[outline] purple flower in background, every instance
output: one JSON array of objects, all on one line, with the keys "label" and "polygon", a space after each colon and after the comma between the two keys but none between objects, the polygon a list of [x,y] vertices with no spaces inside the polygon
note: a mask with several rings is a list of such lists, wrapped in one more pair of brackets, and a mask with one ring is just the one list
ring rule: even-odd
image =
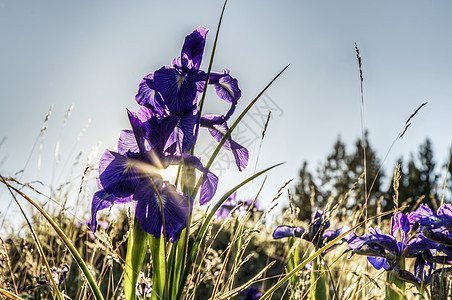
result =
[{"label": "purple flower in background", "polygon": [[262,293],[261,293],[259,288],[257,287],[250,287],[242,291],[243,297],[242,296],[241,300],[257,300],[261,298],[262,297]]},{"label": "purple flower in background", "polygon": [[[52,267],[51,270],[51,274],[54,280],[57,285],[61,285],[66,279],[70,269],[68,264],[62,264],[61,269],[56,267]],[[39,276],[41,277],[36,277],[37,279],[37,283],[40,285],[49,286],[51,285],[51,281],[48,277],[48,273],[43,273]]]},{"label": "purple flower in background", "polygon": [[[179,153],[186,152],[194,146],[198,134],[199,126],[207,127],[215,140],[219,141],[227,130],[226,122],[234,112],[237,102],[241,96],[237,80],[231,77],[228,70],[223,73],[210,72],[209,83],[214,85],[217,95],[226,102],[231,103],[229,111],[223,116],[208,115],[201,120],[198,109],[198,97],[203,92],[207,74],[200,69],[206,38],[208,31],[205,27],[200,26],[185,38],[180,57],[174,59],[171,66],[166,66],[145,76],[139,85],[139,89],[135,98],[137,103],[150,109],[152,115],[162,118],[172,117],[168,124],[171,130],[165,150],[173,146],[173,150]],[[233,152],[239,171],[246,167],[248,160],[248,151],[240,145],[234,142],[230,137],[222,147]]]},{"label": "purple flower in background", "polygon": [[[448,264],[452,264],[452,239],[451,235],[452,223],[452,204],[445,204],[439,207],[437,212],[435,212],[426,204],[422,204],[417,210],[410,215],[410,220],[413,222],[418,222],[422,226],[420,230],[423,236],[434,243],[437,246],[430,249],[435,249],[437,253],[434,255],[429,251],[424,251],[422,258],[426,261],[431,263]],[[443,253],[446,255],[438,255],[438,251]]]},{"label": "purple flower in background", "polygon": [[[277,227],[273,233],[273,238],[278,239],[286,237],[300,237],[314,244],[314,245],[317,250],[321,248],[328,243],[344,233],[350,229],[347,225],[335,230],[324,231],[330,227],[330,221],[324,221],[324,214],[322,210],[317,210],[313,217],[312,222],[309,226],[307,231],[300,227],[293,227],[285,225],[281,225]],[[328,249],[324,252],[326,253],[330,251],[340,244],[336,244]]]},{"label": "purple flower in background", "polygon": [[419,208],[414,212],[411,215],[412,222],[417,221],[422,227],[427,227],[431,229],[435,232],[441,232],[447,230],[452,232],[452,204],[445,204],[440,207],[439,208],[437,213],[432,210],[427,204],[421,204]]},{"label": "purple flower in background", "polygon": [[[410,220],[404,213],[399,212],[392,217],[392,227],[390,235],[382,234],[379,229],[369,228],[370,234],[366,234],[360,237],[353,232],[347,241],[349,246],[355,253],[368,256],[368,261],[377,269],[388,269],[396,264],[404,257],[416,257],[425,250],[436,248],[437,244],[431,241],[420,233],[416,238],[408,239],[408,235],[413,225]],[[417,265],[415,268],[421,267]]]},{"label": "purple flower in background", "polygon": [[223,220],[227,219],[231,211],[237,206],[236,193],[231,194],[228,198],[221,206],[217,211],[216,214],[216,219],[219,220]]},{"label": "purple flower in background", "polygon": [[249,209],[252,213],[261,211],[260,206],[258,199],[246,199],[248,200],[239,201],[239,204],[241,204],[240,208],[239,206],[239,211],[243,212],[247,212]]},{"label": "purple flower in background", "polygon": [[127,130],[122,131],[118,144],[118,152],[106,150],[102,156],[99,168],[98,191],[93,198],[91,216],[91,229],[95,232],[97,225],[96,215],[98,211],[109,207],[115,203],[125,203],[136,200],[136,216],[142,227],[146,232],[159,238],[163,230],[163,223],[160,202],[162,203],[167,239],[174,241],[178,239],[181,232],[186,227],[187,219],[193,205],[193,198],[176,191],[175,186],[163,180],[158,172],[170,165],[183,165],[192,167],[201,170],[203,183],[200,194],[200,203],[205,204],[212,198],[217,186],[218,178],[203,166],[198,158],[188,154],[175,155],[168,153],[167,142],[172,130],[169,125],[171,118],[160,118],[153,116],[149,109],[143,108],[137,114],[128,112],[133,131]]},{"label": "purple flower in background", "polygon": [[223,220],[227,219],[232,211],[237,211],[240,213],[245,213],[249,211],[253,213],[260,211],[259,204],[258,200],[250,199],[246,200],[242,201],[242,200],[238,201],[236,198],[236,193],[233,193],[223,204],[216,213],[216,220]]}]

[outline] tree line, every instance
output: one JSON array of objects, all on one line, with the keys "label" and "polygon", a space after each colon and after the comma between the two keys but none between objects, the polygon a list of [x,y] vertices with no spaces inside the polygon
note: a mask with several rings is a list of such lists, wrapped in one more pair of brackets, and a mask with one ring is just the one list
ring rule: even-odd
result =
[{"label": "tree line", "polygon": [[[339,136],[334,144],[333,148],[324,161],[320,163],[314,172],[309,169],[308,162],[304,161],[299,172],[298,182],[295,187],[293,202],[299,208],[298,219],[309,220],[314,206],[323,208],[330,199],[337,201],[341,199],[346,199],[343,204],[346,209],[351,210],[363,207],[366,195],[365,188],[367,188],[368,215],[374,215],[379,211],[386,211],[394,208],[393,197],[395,193],[393,185],[393,176],[394,165],[389,175],[381,167],[381,161],[376,152],[370,143],[367,131],[364,137],[366,153],[366,181],[362,175],[364,171],[364,152],[361,138],[357,139],[351,151],[348,151],[346,146]],[[408,160],[401,156],[397,161],[400,166],[400,177],[398,189],[398,195],[399,203],[408,206],[408,210],[414,209],[421,203],[427,203],[434,209],[440,203],[443,193],[444,180],[442,175],[448,167],[448,174],[447,195],[452,192],[452,168],[447,159],[438,165],[434,157],[432,141],[427,137],[424,142],[420,145],[416,153],[410,153]]]}]

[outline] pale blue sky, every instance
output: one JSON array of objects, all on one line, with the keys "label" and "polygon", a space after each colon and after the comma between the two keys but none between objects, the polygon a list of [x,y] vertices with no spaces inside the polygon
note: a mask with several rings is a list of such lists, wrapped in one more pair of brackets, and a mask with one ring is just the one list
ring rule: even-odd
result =
[{"label": "pale blue sky", "polygon": [[[414,152],[428,135],[434,144],[436,159],[442,163],[446,159],[451,141],[452,81],[452,17],[452,1],[238,1],[231,0],[226,9],[213,68],[217,72],[229,67],[232,76],[238,79],[242,94],[237,112],[241,111],[287,63],[291,66],[266,93],[277,105],[260,152],[258,170],[283,161],[288,162],[270,174],[263,199],[268,202],[285,181],[296,176],[303,160],[308,160],[312,170],[329,153],[339,133],[349,146],[361,135],[359,77],[353,42],[357,41],[363,60],[364,81],[365,125],[370,133],[370,141],[382,158],[412,112],[424,101],[430,103],[419,112],[405,136],[396,144],[384,166],[391,173],[395,158]],[[104,148],[114,148],[121,129],[128,127],[125,108],[135,110],[139,107],[134,100],[138,84],[144,75],[168,64],[179,55],[184,36],[201,24],[210,29],[202,68],[206,69],[223,1],[24,1],[0,0],[0,99],[2,106],[0,113],[1,138],[7,137],[0,149],[0,170],[3,175],[11,175],[23,167],[41,127],[45,114],[51,105],[53,113],[44,137],[40,170],[37,169],[39,148],[35,149],[22,179],[59,182],[70,178],[79,184],[86,156],[98,142],[102,141],[98,154],[93,160],[96,164]],[[217,197],[244,178],[253,173],[259,144],[254,137],[262,130],[251,116],[241,128],[242,137],[250,143],[251,160],[249,168],[239,176],[233,167],[223,174]],[[205,113],[222,113],[226,106],[210,92]],[[58,138],[61,137],[61,162],[56,166],[54,156]],[[83,163],[67,174],[75,157],[81,150]],[[62,126],[63,114],[73,102],[74,108],[66,124]],[[80,142],[75,140],[89,118],[91,122]],[[202,135],[206,140],[199,146],[198,151],[208,146],[210,136]]]}]

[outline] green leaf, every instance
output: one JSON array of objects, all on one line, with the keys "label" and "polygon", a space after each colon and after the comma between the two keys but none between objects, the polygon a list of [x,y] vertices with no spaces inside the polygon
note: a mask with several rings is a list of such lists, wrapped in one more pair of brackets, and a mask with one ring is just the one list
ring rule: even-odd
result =
[{"label": "green leaf", "polygon": [[151,300],[158,300],[165,299],[164,295],[166,276],[165,263],[166,265],[165,248],[165,244],[163,236],[159,239],[157,239],[152,235],[148,233],[148,238],[149,246],[151,251],[152,263],[152,274],[153,272],[152,281],[152,293]]},{"label": "green leaf", "polygon": [[128,242],[125,265],[124,287],[125,299],[134,300],[136,299],[136,291],[138,278],[142,267],[146,252],[147,248],[147,234],[142,228],[136,217],[135,216],[133,226],[130,228]]},{"label": "green leaf", "polygon": [[313,261],[311,275],[311,300],[326,300],[327,298],[326,284],[324,268],[322,263],[321,262],[321,257],[317,256]]},{"label": "green leaf", "polygon": [[[386,278],[387,283],[385,287],[385,299],[392,300],[401,300],[405,299],[404,294],[405,296],[405,281],[404,281],[396,276],[393,272],[389,271],[387,271]],[[401,269],[405,269],[405,259],[401,258],[398,262]]]}]

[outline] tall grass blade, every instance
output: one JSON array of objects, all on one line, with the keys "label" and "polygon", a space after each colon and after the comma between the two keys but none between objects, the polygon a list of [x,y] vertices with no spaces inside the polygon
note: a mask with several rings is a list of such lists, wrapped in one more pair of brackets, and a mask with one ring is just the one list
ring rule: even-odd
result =
[{"label": "tall grass blade", "polygon": [[166,271],[165,264],[166,266],[165,245],[164,238],[156,239],[153,235],[147,234],[148,238],[149,246],[151,250],[152,264],[153,271],[152,284],[152,293],[151,300],[157,300],[166,299],[165,296]]},{"label": "tall grass blade", "polygon": [[[57,284],[56,283],[54,277],[52,276],[52,272],[43,250],[40,242],[31,224],[16,197],[9,186],[7,186],[8,189],[19,208],[27,223],[29,227],[31,232],[40,256],[43,261],[50,281],[53,287],[57,297],[59,300],[63,300],[63,296],[62,296]],[[0,175],[1,180],[4,181],[4,177]]]},{"label": "tall grass blade", "polygon": [[311,281],[311,300],[326,300],[327,298],[326,284],[324,268],[322,264],[320,254],[319,256],[315,258],[312,262]]},{"label": "tall grass blade", "polygon": [[218,38],[222,20],[227,2],[227,0],[225,0],[219,20],[216,33],[214,42],[210,59],[205,83],[203,92],[201,98],[199,102],[199,114],[201,115],[208,85],[210,75],[212,66]]},{"label": "tall grass blade", "polygon": [[235,296],[244,290],[249,287],[254,283],[269,269],[273,266],[276,261],[273,261],[266,266],[257,274],[247,282],[241,286],[238,287],[219,296],[218,297],[219,300],[224,300],[229,299]]},{"label": "tall grass blade", "polygon": [[4,289],[0,288],[0,295],[2,295],[7,298],[9,299],[16,300],[22,300],[24,299]]},{"label": "tall grass blade", "polygon": [[[213,163],[223,145],[231,135],[233,131],[248,112],[262,95],[274,82],[290,65],[288,65],[282,69],[267,85],[249,104],[241,114],[237,118],[229,129],[218,144],[208,161],[205,168],[209,169]],[[192,196],[194,198],[198,191],[201,184],[201,177],[197,183]]]},{"label": "tall grass blade", "polygon": [[274,168],[284,163],[280,163],[275,165],[261,171],[251,176],[237,185],[225,194],[214,206],[202,224],[192,248],[189,255],[188,255],[186,264],[180,281],[179,290],[176,299],[182,299],[182,293],[187,278],[190,271],[200,244],[204,237],[206,233],[207,228],[214,215],[219,208],[228,198],[231,195],[237,190],[246,184],[265,173]]},{"label": "tall grass blade", "polygon": [[127,249],[125,265],[124,290],[125,295],[125,299],[130,300],[135,300],[136,298],[137,281],[142,267],[146,252],[147,248],[147,234],[142,228],[136,217],[135,216],[133,226],[130,228]]},{"label": "tall grass blade", "polygon": [[37,209],[50,224],[62,240],[76,261],[86,278],[95,298],[99,300],[103,298],[101,292],[87,266],[75,247],[62,230],[44,210],[35,202],[25,194],[11,185],[1,176],[1,180],[4,184],[17,193],[26,200]]}]

